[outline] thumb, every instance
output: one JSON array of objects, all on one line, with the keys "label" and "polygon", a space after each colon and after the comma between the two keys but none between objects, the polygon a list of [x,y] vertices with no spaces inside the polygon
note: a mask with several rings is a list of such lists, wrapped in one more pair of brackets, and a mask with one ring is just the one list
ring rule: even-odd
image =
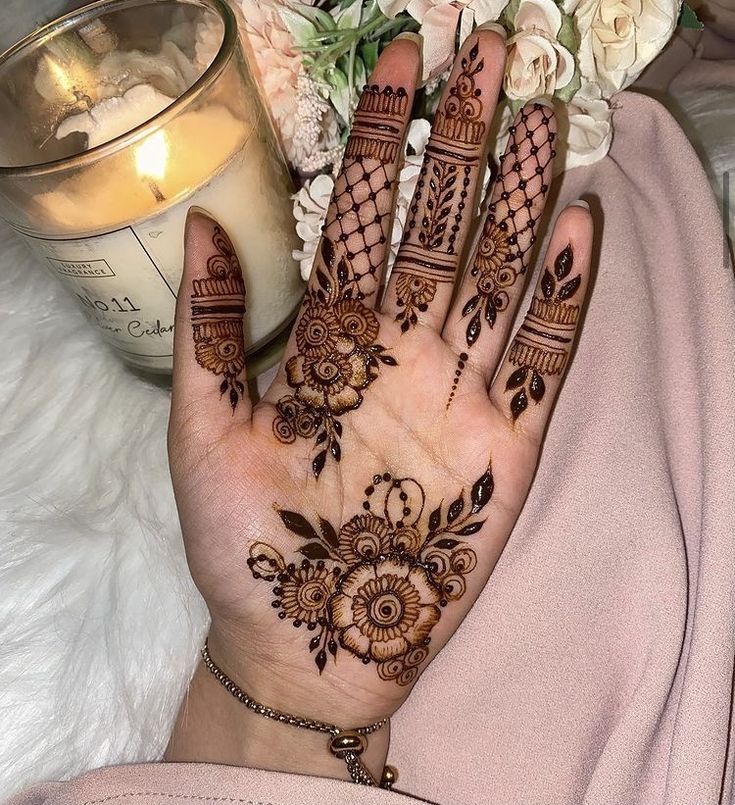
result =
[{"label": "thumb", "polygon": [[245,312],[245,288],[240,264],[231,241],[224,229],[201,208],[192,207],[187,217],[184,238],[185,244],[184,267],[177,300],[175,322],[172,405],[169,432],[169,440],[179,435],[206,439],[207,444],[220,435],[236,421],[240,423],[250,420],[251,406],[246,384],[243,316]]}]

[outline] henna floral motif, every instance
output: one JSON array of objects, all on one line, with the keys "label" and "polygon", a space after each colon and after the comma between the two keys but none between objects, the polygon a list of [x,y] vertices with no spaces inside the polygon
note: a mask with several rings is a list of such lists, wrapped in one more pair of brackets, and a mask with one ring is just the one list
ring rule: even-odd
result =
[{"label": "henna floral motif", "polygon": [[279,398],[273,426],[274,435],[283,443],[293,443],[297,437],[315,440],[316,446],[321,448],[312,461],[313,474],[318,478],[325,465],[329,453],[338,463],[341,458],[340,438],[342,434],[340,416],[361,406],[363,391],[377,378],[381,365],[396,366],[396,361],[378,341],[379,324],[375,313],[354,296],[351,267],[344,257],[337,259],[333,243],[326,236],[321,243],[321,260],[324,265],[316,268],[317,284],[307,290],[301,314],[295,329],[297,353],[285,363],[286,379],[294,394]]},{"label": "henna floral motif", "polygon": [[581,285],[581,274],[568,279],[573,267],[573,251],[571,245],[567,245],[559,254],[554,262],[553,273],[545,267],[540,284],[541,294],[533,297],[530,310],[511,346],[508,357],[511,363],[519,367],[511,374],[506,383],[506,392],[514,392],[509,405],[514,421],[526,410],[530,399],[537,404],[544,398],[546,388],[543,375],[560,375],[566,366],[579,315],[580,306],[566,303],[575,296]]},{"label": "henna floral motif", "polygon": [[220,386],[220,395],[228,393],[230,405],[234,411],[245,390],[244,384],[238,379],[245,366],[245,352],[243,332],[243,318],[245,311],[245,289],[240,265],[233,246],[227,235],[219,226],[215,226],[212,242],[217,252],[209,258],[207,264],[208,278],[193,280],[193,292],[191,298],[191,314],[195,355],[198,364],[212,373],[223,377]]},{"label": "henna floral motif", "polygon": [[476,181],[486,126],[482,118],[483,107],[480,90],[476,85],[476,77],[484,68],[484,60],[480,58],[477,42],[461,60],[461,72],[436,116],[408,216],[407,225],[394,269],[396,277],[396,304],[399,310],[395,320],[400,322],[403,333],[418,323],[418,312],[426,312],[435,296],[439,283],[453,283],[457,260],[463,244],[462,222],[471,201],[472,185]]},{"label": "henna floral motif", "polygon": [[[468,491],[464,491],[446,507],[441,504],[427,515],[425,492],[419,483],[412,478],[393,478],[390,473],[375,476],[365,491],[362,514],[356,514],[338,529],[320,516],[316,526],[296,512],[277,509],[284,527],[304,543],[297,551],[305,558],[288,564],[281,553],[263,542],[252,544],[248,565],[254,577],[274,584],[272,604],[279,618],[315,633],[308,644],[318,670],[322,673],[330,655],[336,660],[340,647],[366,664],[374,662],[380,679],[406,685],[414,681],[429,653],[430,633],[440,619],[442,608],[466,594],[466,578],[477,566],[476,552],[466,540],[479,532],[485,521],[477,518],[493,496],[494,485],[492,473],[489,467]],[[375,495],[381,502],[374,512]]]}]

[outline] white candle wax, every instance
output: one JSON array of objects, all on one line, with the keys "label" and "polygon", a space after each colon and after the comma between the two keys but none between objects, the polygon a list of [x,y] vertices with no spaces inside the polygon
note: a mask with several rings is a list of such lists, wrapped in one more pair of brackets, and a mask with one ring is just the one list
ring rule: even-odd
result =
[{"label": "white candle wax", "polygon": [[[246,342],[251,351],[270,339],[296,308],[304,289],[291,254],[295,241],[287,175],[274,167],[275,160],[263,120],[250,122],[237,119],[227,108],[215,106],[184,112],[170,125],[129,146],[116,161],[98,164],[61,182],[56,189],[35,197],[35,214],[44,232],[90,232],[86,237],[68,238],[28,237],[29,242],[78,297],[84,309],[130,363],[163,372],[171,367],[174,307],[183,258],[183,226],[187,210],[193,204],[205,208],[227,229],[242,260],[247,291],[245,324]],[[119,129],[122,117],[129,124],[129,108],[119,104],[111,121],[92,111],[86,121],[78,120],[62,129],[62,136],[82,123],[100,140],[110,139],[104,132]],[[161,98],[148,98],[146,102],[161,103]]]}]

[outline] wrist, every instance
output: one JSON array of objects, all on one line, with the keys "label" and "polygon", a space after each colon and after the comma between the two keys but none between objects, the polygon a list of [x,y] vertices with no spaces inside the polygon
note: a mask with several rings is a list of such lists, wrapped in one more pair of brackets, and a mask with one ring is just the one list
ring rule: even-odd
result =
[{"label": "wrist", "polygon": [[[242,766],[284,772],[307,774],[351,780],[345,761],[330,752],[331,735],[270,719],[252,710],[236,698],[210,671],[204,663],[199,663],[179,713],[164,759],[170,762],[199,762]],[[359,758],[376,781],[380,781],[389,746],[389,724],[367,737],[366,748]],[[310,712],[313,700],[305,697],[298,707],[285,708],[278,693],[282,683],[288,687],[288,681],[279,674],[268,687],[273,697],[258,699],[262,704],[289,715],[321,719],[321,715]],[[291,689],[287,700],[295,701],[295,691]],[[226,674],[228,670],[217,657],[217,663]],[[342,728],[365,726],[339,723]]]}]

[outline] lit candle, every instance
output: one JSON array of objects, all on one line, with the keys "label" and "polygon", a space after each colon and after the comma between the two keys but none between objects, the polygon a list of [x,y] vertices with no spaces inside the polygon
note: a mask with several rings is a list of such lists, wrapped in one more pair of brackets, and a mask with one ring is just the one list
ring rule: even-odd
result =
[{"label": "lit candle", "polygon": [[[140,84],[81,109],[77,105],[56,128],[55,137],[61,147],[84,136],[88,152],[69,160],[69,169],[42,173],[24,188],[23,220],[10,219],[54,273],[73,291],[85,311],[129,362],[144,368],[166,372],[171,366],[175,301],[183,259],[183,227],[188,208],[194,204],[207,210],[228,230],[243,264],[247,291],[246,340],[252,352],[268,343],[292,317],[304,289],[291,254],[295,239],[290,200],[290,181],[254,86],[242,74],[244,66],[233,57],[222,74],[188,103],[179,102],[149,84]],[[44,79],[40,86],[48,93],[50,75],[68,93],[73,81],[59,72],[58,61],[43,59]],[[144,129],[136,128],[158,114]]]}]

